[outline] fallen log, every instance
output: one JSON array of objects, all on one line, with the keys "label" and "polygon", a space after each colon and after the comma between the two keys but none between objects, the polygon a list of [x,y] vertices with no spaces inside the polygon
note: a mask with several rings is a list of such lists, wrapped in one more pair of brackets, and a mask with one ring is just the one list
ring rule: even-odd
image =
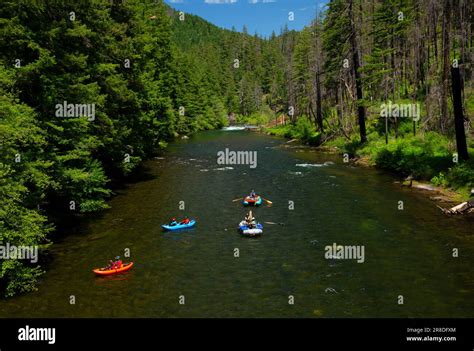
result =
[{"label": "fallen log", "polygon": [[442,207],[438,206],[445,214],[459,214],[470,213],[474,212],[474,199],[467,201],[448,209],[440,208]]}]

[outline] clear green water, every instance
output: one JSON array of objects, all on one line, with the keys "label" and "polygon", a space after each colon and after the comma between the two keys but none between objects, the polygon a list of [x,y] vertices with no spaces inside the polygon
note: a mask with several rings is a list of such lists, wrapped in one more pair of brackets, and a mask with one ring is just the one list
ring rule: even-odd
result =
[{"label": "clear green water", "polygon": [[[338,156],[323,154],[313,150],[285,144],[285,140],[244,132],[207,132],[173,145],[163,158],[148,161],[145,180],[127,185],[110,201],[111,209],[87,222],[53,246],[53,260],[36,293],[0,301],[0,317],[451,317],[474,316],[474,242],[472,218],[444,217],[426,195],[402,188],[388,175],[373,170],[353,167],[341,163]],[[272,207],[263,206],[255,210],[258,221],[281,223],[275,225],[265,224],[264,235],[253,240],[239,236],[235,228],[246,212],[240,204],[232,200],[248,192],[253,188],[275,203]],[[130,248],[135,267],[126,275],[104,278],[96,278],[90,269],[104,264],[109,258],[122,253],[125,248]],[[232,150],[258,151],[258,167],[236,166],[231,170],[217,170],[216,154],[227,147]],[[325,245],[365,245],[365,263],[348,260],[328,260],[324,258]],[[164,234],[160,227],[171,215],[187,214],[197,219],[197,228],[186,232]],[[321,164],[327,161],[336,163],[320,167],[297,167],[299,163]],[[185,201],[186,211],[178,211],[178,202]],[[404,201],[405,211],[397,210],[398,200]],[[397,305],[397,295],[404,295],[404,305]],[[459,248],[459,258],[452,258],[453,247]],[[288,210],[288,200],[295,201],[295,210]],[[288,295],[294,295],[295,305],[288,304]],[[76,305],[69,305],[70,295],[75,295]],[[185,305],[178,304],[180,295],[185,295]],[[240,258],[234,258],[234,248],[239,248]]]}]

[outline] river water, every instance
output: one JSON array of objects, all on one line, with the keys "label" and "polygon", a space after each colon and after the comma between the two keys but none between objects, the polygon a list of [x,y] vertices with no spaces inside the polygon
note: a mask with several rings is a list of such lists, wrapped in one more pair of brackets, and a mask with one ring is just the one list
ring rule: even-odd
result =
[{"label": "river water", "polygon": [[[403,188],[395,182],[393,176],[371,169],[358,168],[342,163],[340,156],[322,153],[281,139],[243,131],[223,132],[203,132],[189,139],[172,144],[163,157],[147,161],[141,181],[126,184],[110,202],[111,209],[81,224],[53,246],[52,261],[36,292],[0,301],[0,317],[474,317],[474,235],[472,218],[443,216],[426,194]],[[273,202],[273,206],[263,206],[253,211],[257,219],[264,224],[264,235],[259,238],[242,238],[235,228],[246,212],[239,202],[231,202],[253,189]],[[122,254],[127,248],[135,265],[127,274],[110,277],[95,277],[91,270],[106,263],[112,257]],[[257,151],[257,167],[252,169],[247,165],[217,165],[217,153],[226,149]],[[364,248],[364,261],[325,258],[325,246],[334,245],[358,245]],[[164,233],[160,228],[172,215],[181,216],[185,214],[199,221],[195,229],[177,233]],[[453,258],[453,248],[459,248],[459,257]],[[404,209],[398,210],[398,201],[403,201]],[[180,201],[184,201],[185,211],[179,209]],[[398,304],[399,296],[403,296],[403,304]],[[70,304],[72,295],[76,304]]]}]

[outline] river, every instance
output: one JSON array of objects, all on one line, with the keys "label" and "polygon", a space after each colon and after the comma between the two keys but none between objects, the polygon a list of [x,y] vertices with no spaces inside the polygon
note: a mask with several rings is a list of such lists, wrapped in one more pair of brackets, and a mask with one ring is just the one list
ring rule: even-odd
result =
[{"label": "river", "polygon": [[[95,218],[86,221],[52,246],[52,260],[36,292],[0,301],[0,317],[472,317],[474,313],[474,235],[472,218],[443,216],[426,194],[401,187],[392,176],[377,170],[354,167],[343,163],[340,156],[323,153],[274,137],[244,131],[199,133],[190,138],[172,144],[162,157],[147,161],[142,179],[125,185],[110,202],[111,208]],[[236,227],[246,211],[239,202],[232,201],[253,189],[274,203],[270,206],[263,206],[253,211],[257,219],[264,224],[264,235],[258,239],[239,236]],[[134,266],[127,274],[105,278],[95,277],[91,270],[106,263],[112,257],[123,254],[129,248]],[[225,149],[257,151],[257,168],[251,169],[248,165],[224,166],[217,164],[217,152]],[[325,246],[334,244],[364,246],[364,262],[325,258]],[[164,233],[160,228],[172,215],[195,217],[198,223],[194,229],[177,233]],[[459,258],[452,257],[453,248],[459,248]],[[179,210],[180,201],[184,201],[185,211]],[[398,201],[403,201],[404,209],[398,210]],[[294,210],[289,209],[289,200],[294,204]],[[399,295],[403,296],[403,304],[399,304]],[[70,304],[73,295],[76,304]]]}]

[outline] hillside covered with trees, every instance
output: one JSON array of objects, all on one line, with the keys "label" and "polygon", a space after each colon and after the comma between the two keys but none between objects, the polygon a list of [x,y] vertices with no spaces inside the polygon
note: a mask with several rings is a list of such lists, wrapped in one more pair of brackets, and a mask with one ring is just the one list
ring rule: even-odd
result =
[{"label": "hillside covered with trees", "polygon": [[[81,1],[3,1],[0,12],[0,242],[16,245],[38,245],[45,251],[59,219],[67,214],[77,215],[105,210],[111,193],[110,182],[130,175],[142,161],[152,156],[175,138],[202,130],[219,128],[226,124],[228,115],[235,115],[238,121],[265,125],[283,114],[289,123],[269,129],[275,134],[302,139],[312,144],[336,146],[353,156],[368,155],[376,165],[444,185],[465,189],[474,186],[473,135],[469,118],[474,113],[473,50],[474,3],[461,0],[390,0],[386,1],[330,0],[325,11],[316,15],[313,23],[300,32],[285,30],[266,39],[243,31],[221,29],[196,16],[175,11],[161,2],[131,0],[125,1],[85,0]],[[2,260],[0,272],[1,286],[7,296],[32,290],[43,270],[41,266],[18,260]],[[420,105],[420,118],[416,120],[394,115],[381,117],[381,105],[392,104]],[[453,99],[452,81],[459,74],[459,100]],[[464,148],[459,130],[461,125],[465,128]],[[453,155],[458,151],[459,163],[453,163]]]}]

